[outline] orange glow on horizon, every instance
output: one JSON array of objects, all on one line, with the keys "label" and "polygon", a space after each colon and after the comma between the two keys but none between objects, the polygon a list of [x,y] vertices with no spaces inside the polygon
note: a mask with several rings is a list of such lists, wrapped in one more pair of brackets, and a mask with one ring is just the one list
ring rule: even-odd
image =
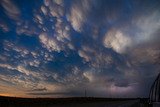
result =
[{"label": "orange glow on horizon", "polygon": [[0,96],[13,97],[15,97],[15,95],[13,95],[6,93],[0,93]]},{"label": "orange glow on horizon", "polygon": [[20,94],[16,94],[6,93],[0,93],[0,96],[11,97],[16,97],[27,98],[31,98],[29,96]]}]

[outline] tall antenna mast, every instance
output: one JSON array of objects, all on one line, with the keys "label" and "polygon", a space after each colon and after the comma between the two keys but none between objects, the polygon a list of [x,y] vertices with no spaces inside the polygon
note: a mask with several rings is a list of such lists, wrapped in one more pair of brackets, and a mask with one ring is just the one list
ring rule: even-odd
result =
[{"label": "tall antenna mast", "polygon": [[87,93],[85,88],[85,94],[84,92],[85,96],[86,97],[87,97]]}]

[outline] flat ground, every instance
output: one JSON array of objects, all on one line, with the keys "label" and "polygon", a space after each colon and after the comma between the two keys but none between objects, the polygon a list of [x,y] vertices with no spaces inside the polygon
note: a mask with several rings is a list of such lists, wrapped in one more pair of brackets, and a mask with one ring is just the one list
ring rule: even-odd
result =
[{"label": "flat ground", "polygon": [[0,97],[0,107],[148,107],[150,106],[146,103],[147,101],[147,99],[133,99],[111,98],[22,98],[4,97]]}]

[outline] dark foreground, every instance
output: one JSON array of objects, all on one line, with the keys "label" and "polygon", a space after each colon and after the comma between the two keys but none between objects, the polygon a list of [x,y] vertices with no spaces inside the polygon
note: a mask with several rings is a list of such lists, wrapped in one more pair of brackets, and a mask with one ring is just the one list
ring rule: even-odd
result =
[{"label": "dark foreground", "polygon": [[0,107],[150,107],[147,103],[147,99],[140,99],[136,98],[132,99],[125,98],[89,98],[91,97],[83,98],[85,97],[79,98],[22,98],[4,97],[0,97]]}]

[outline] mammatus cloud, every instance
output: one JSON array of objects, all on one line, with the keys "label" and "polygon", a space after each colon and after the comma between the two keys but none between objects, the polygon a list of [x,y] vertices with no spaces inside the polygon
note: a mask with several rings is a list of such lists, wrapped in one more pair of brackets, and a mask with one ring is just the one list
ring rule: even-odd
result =
[{"label": "mammatus cloud", "polygon": [[81,32],[83,28],[82,28],[84,23],[87,21],[87,17],[90,10],[92,4],[91,0],[86,0],[82,1],[75,1],[75,3],[73,3],[72,7],[70,9],[70,14],[68,15],[68,19],[71,23],[73,28],[74,28],[75,31]]},{"label": "mammatus cloud", "polygon": [[113,48],[113,50],[114,50],[118,53],[122,53],[126,51],[128,47],[129,48],[132,44],[132,41],[130,37],[128,37],[123,33],[121,31],[111,30],[109,31],[108,31],[104,39],[104,46],[107,48]]},{"label": "mammatus cloud", "polygon": [[[52,0],[54,1],[48,0],[44,0],[44,4],[47,8],[48,6],[49,12],[53,17],[59,18],[63,16],[64,16],[64,1],[62,0],[56,1],[58,0]],[[43,8],[43,10],[44,10],[44,9]]]},{"label": "mammatus cloud", "polygon": [[[39,34],[39,38],[41,43],[42,43],[43,47],[48,49],[50,52],[53,51],[58,52],[66,50],[66,48],[69,49],[73,50],[74,48],[71,41],[71,28],[67,20],[63,20],[65,16],[65,12],[64,11],[65,7],[64,6],[64,2],[63,0],[59,1],[44,0],[44,5],[41,6],[41,10],[45,16],[44,18],[41,14],[38,13],[38,12],[35,14],[36,22],[42,33]],[[49,23],[52,23],[53,25],[49,27],[50,26],[44,25],[47,23],[45,23],[48,19],[46,18],[50,18]],[[52,34],[49,32],[53,32]]]},{"label": "mammatus cloud", "polygon": [[[38,35],[39,33],[38,28],[37,30],[36,25],[34,25],[30,24],[34,22],[25,21],[23,22],[19,22],[19,24],[17,24],[16,31],[17,35],[21,35],[26,34],[24,35],[31,36]],[[41,23],[42,23],[42,22],[41,21]]]},{"label": "mammatus cloud", "polygon": [[[124,26],[124,27],[116,29],[110,29],[105,35],[103,43],[106,48],[111,48],[117,52],[120,53],[125,53],[129,50],[135,48],[139,45],[142,45],[147,43],[151,45],[155,45],[151,42],[155,41],[155,39],[159,39],[158,32],[160,20],[159,22],[159,12],[155,11],[151,15],[147,17],[144,15],[137,16],[135,19],[131,20],[132,22],[133,23],[129,26],[128,24],[122,26]],[[132,30],[134,30],[134,31],[131,35]],[[131,28],[135,27],[134,28],[134,29]]]},{"label": "mammatus cloud", "polygon": [[41,6],[41,10],[45,16],[46,15],[48,14],[48,11],[46,7],[45,6]]},{"label": "mammatus cloud", "polygon": [[18,19],[20,15],[21,14],[19,9],[15,4],[13,1],[9,0],[1,0],[1,4],[5,11],[5,12],[11,19],[18,20]]},{"label": "mammatus cloud", "polygon": [[[21,11],[17,5],[16,5],[14,1],[10,0],[1,0],[1,3],[0,3],[4,10],[4,12],[11,20],[12,18],[11,22],[13,19],[13,24],[17,25],[16,26],[15,29],[16,27],[16,33],[19,35],[25,34],[29,36],[31,36],[37,34],[38,34],[38,32],[37,28],[33,25],[31,25],[29,21],[25,20],[27,19],[24,20],[21,15]],[[9,29],[9,27],[5,26],[7,25],[1,24],[1,28],[5,31],[8,31]],[[34,22],[31,22],[31,24],[32,23]]]},{"label": "mammatus cloud", "polygon": [[10,30],[6,23],[0,20],[0,30],[1,28],[4,32],[8,32]]},{"label": "mammatus cloud", "polygon": [[[25,47],[24,47],[17,45],[14,43],[8,41],[4,41],[4,49],[6,52],[4,55],[3,53],[0,59],[4,61],[4,63],[7,63],[7,61],[10,62],[12,60],[17,60],[13,62],[17,65],[18,64],[20,64],[26,66],[38,67],[41,65],[39,64],[46,63],[49,61],[51,61],[55,58],[54,57],[51,53],[48,52],[50,51],[42,51],[36,50],[32,51],[28,49]],[[9,52],[15,53],[14,56],[8,53],[11,53]],[[41,61],[42,59],[43,61],[43,62]]]},{"label": "mammatus cloud", "polygon": [[89,63],[91,67],[98,68],[102,68],[100,67],[105,68],[109,67],[107,68],[109,68],[111,64],[112,65],[114,63],[114,59],[112,55],[110,54],[112,53],[106,52],[106,53],[99,49],[99,47],[97,50],[97,47],[82,46],[80,50],[78,52],[79,56],[83,58],[84,59],[84,63]]},{"label": "mammatus cloud", "polygon": [[53,38],[49,38],[47,34],[43,33],[39,36],[41,42],[44,46],[45,47],[51,52],[51,51],[55,51],[60,52],[62,49],[58,43],[58,41],[57,40]]}]

